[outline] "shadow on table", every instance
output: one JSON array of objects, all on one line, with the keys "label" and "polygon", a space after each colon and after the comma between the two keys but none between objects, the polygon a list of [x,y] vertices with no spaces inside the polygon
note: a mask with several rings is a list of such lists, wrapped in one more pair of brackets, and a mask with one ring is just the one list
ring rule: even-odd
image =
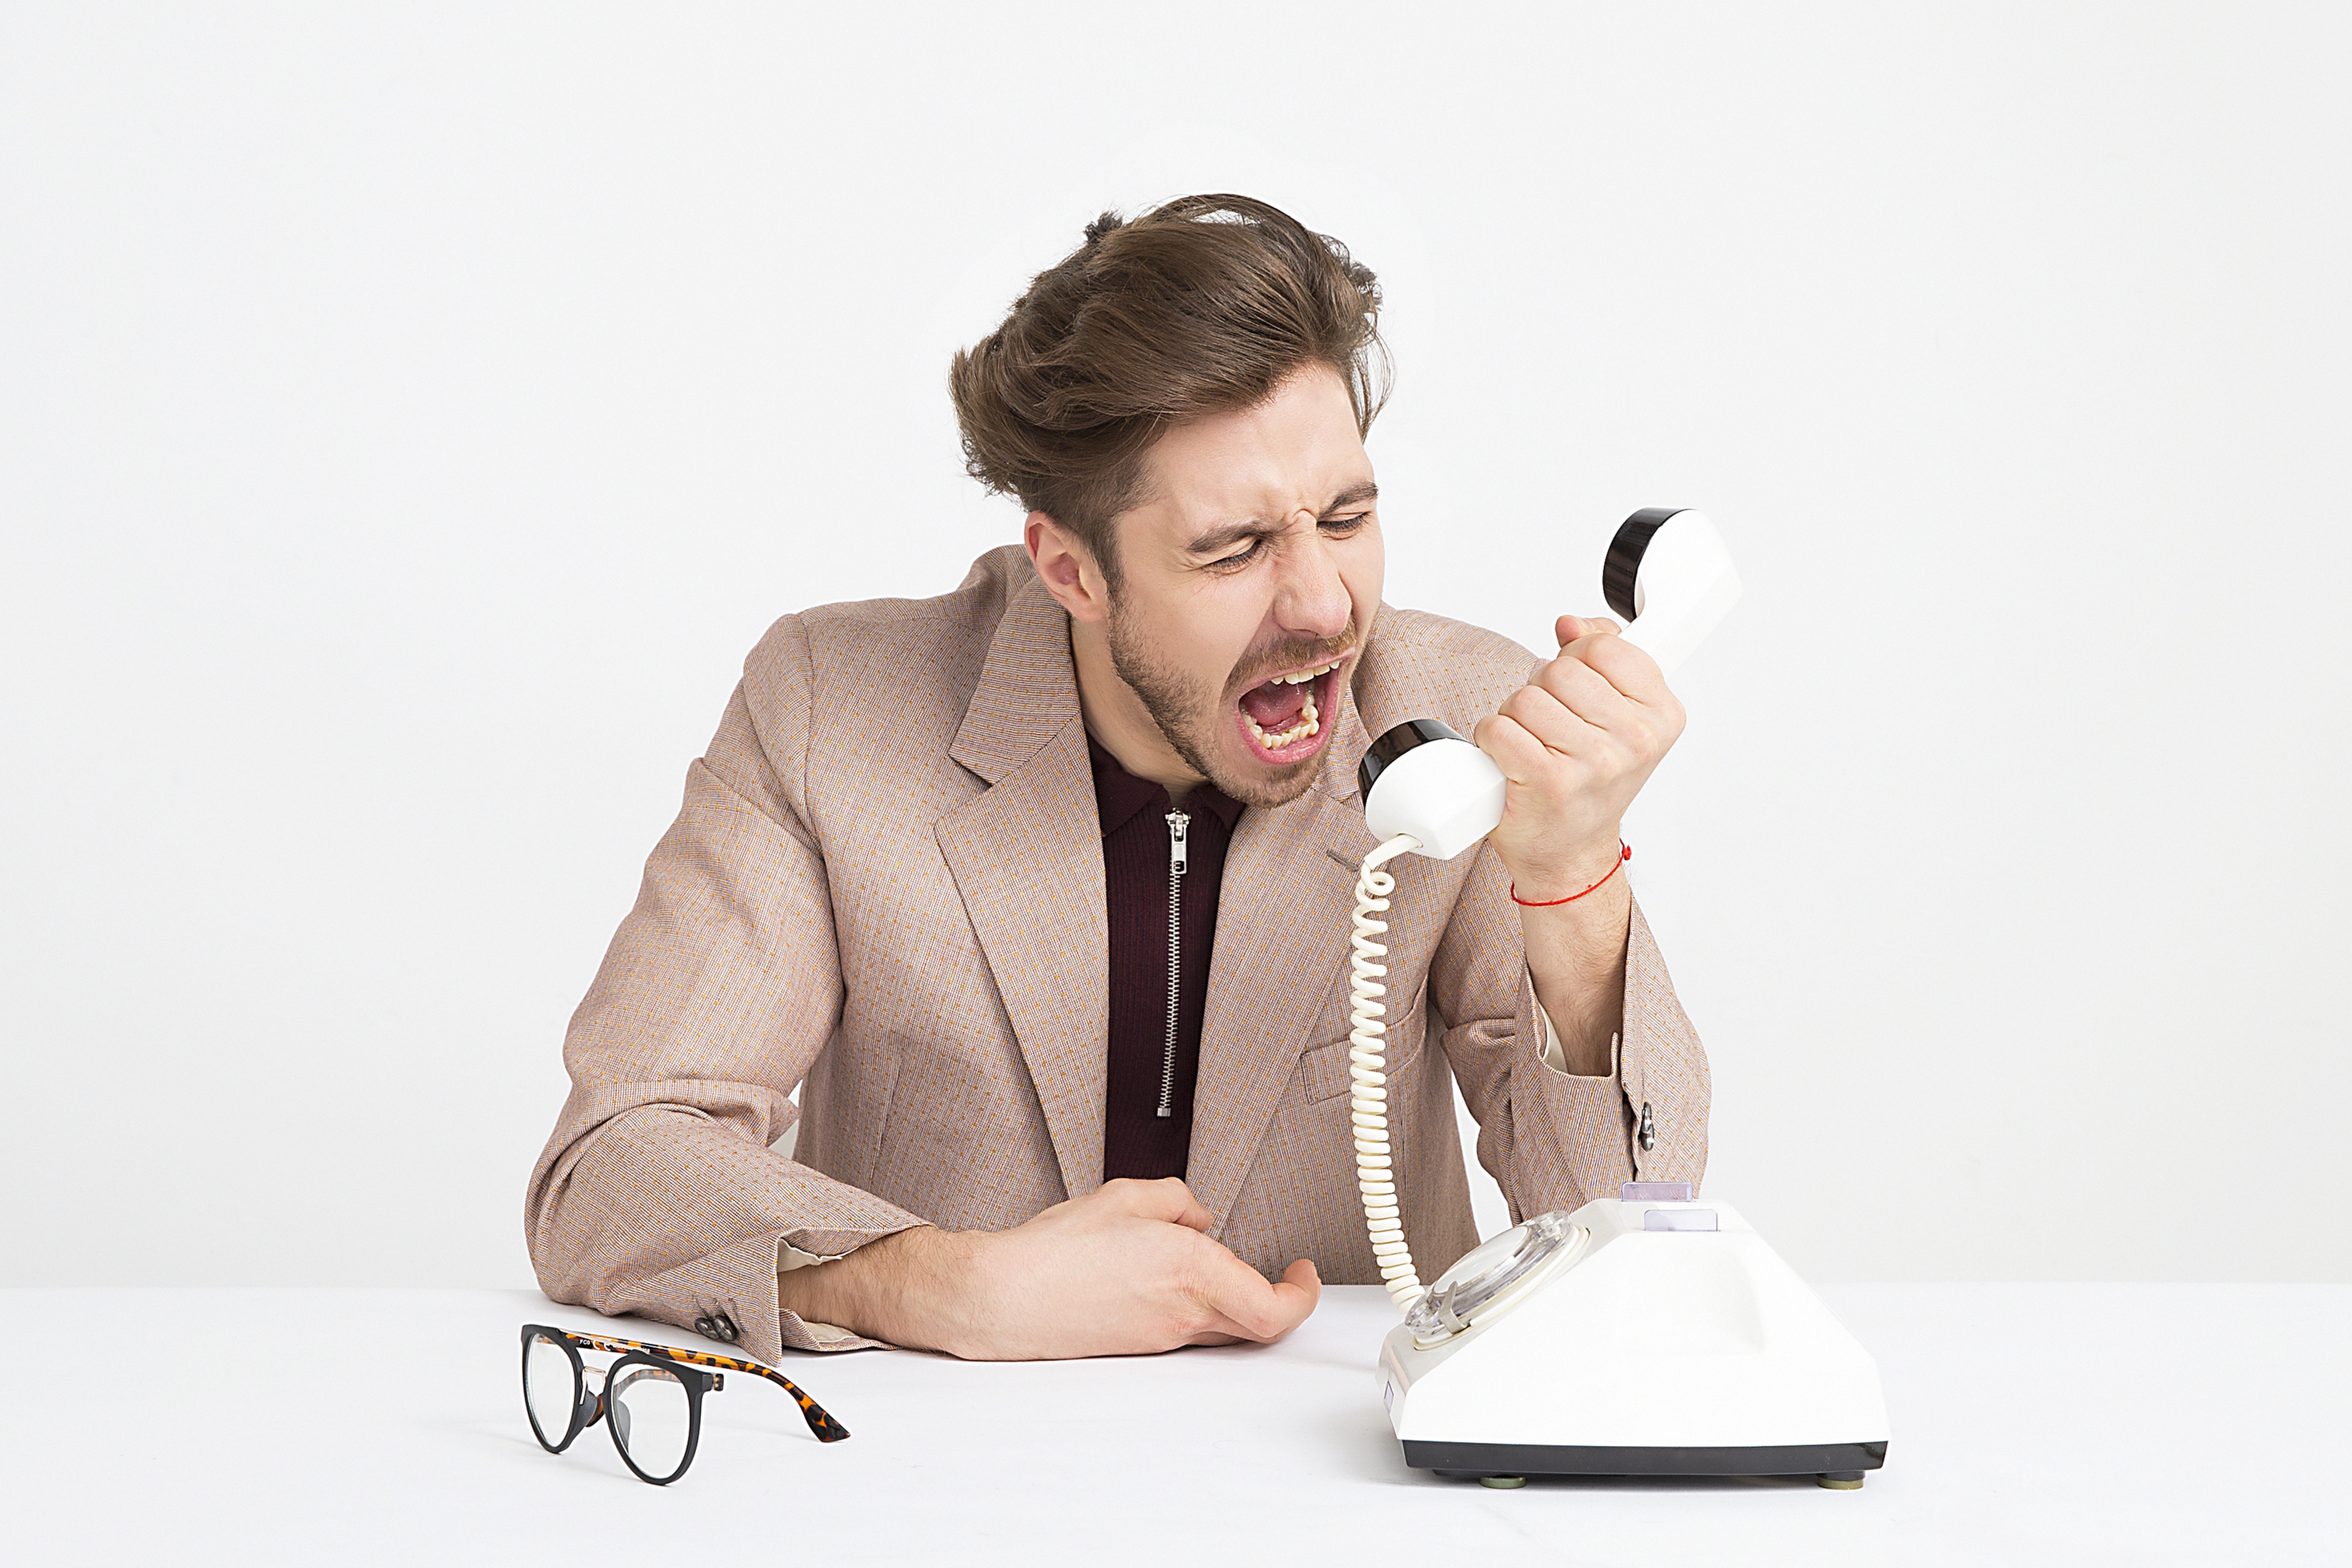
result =
[{"label": "shadow on table", "polygon": [[[1525,1489],[1543,1489],[1598,1492],[1714,1492],[1766,1489],[1800,1489],[1809,1492],[1820,1489],[1812,1476],[1694,1477],[1680,1476],[1529,1476],[1525,1479]],[[1480,1486],[1475,1476],[1414,1471],[1415,1476],[1426,1476],[1436,1484],[1476,1488]]]}]

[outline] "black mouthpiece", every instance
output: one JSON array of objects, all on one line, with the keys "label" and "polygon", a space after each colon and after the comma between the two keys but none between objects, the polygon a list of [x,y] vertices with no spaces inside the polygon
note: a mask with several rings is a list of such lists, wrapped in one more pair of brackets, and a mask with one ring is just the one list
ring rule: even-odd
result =
[{"label": "black mouthpiece", "polygon": [[1442,721],[1433,719],[1415,719],[1394,726],[1377,739],[1360,760],[1358,771],[1360,799],[1368,799],[1373,784],[1382,771],[1408,751],[1433,741],[1465,739]]},{"label": "black mouthpiece", "polygon": [[1648,508],[1634,512],[1620,527],[1610,544],[1604,561],[1602,582],[1604,599],[1613,612],[1629,624],[1637,616],[1634,590],[1641,562],[1654,535],[1662,525],[1684,508]]}]

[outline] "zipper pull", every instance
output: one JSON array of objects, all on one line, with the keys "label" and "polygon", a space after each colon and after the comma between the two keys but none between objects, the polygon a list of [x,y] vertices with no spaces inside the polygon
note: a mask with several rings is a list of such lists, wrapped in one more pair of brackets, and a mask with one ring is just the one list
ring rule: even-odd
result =
[{"label": "zipper pull", "polygon": [[1187,868],[1187,834],[1190,819],[1189,814],[1172,810],[1164,817],[1170,830],[1171,858],[1170,867],[1171,875],[1181,876]]}]

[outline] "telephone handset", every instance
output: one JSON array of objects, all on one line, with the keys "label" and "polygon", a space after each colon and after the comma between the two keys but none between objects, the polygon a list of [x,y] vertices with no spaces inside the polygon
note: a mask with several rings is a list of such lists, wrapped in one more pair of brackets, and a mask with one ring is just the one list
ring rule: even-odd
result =
[{"label": "telephone handset", "polygon": [[[1351,1107],[1359,1159],[1359,1184],[1369,1233],[1384,1285],[1402,1311],[1424,1292],[1402,1231],[1387,1131],[1382,1005],[1385,947],[1377,941],[1395,879],[1381,867],[1407,852],[1449,860],[1485,838],[1502,820],[1507,781],[1498,767],[1476,746],[1437,720],[1417,719],[1393,727],[1373,742],[1359,767],[1367,825],[1381,841],[1361,862],[1351,941]],[[1648,652],[1668,673],[1717,626],[1740,596],[1741,586],[1722,538],[1708,519],[1696,510],[1659,507],[1633,512],[1617,531],[1603,563],[1603,597],[1626,622],[1622,637]]]},{"label": "telephone handset", "polygon": [[[1668,676],[1722,620],[1740,597],[1741,585],[1721,536],[1708,519],[1696,510],[1656,507],[1634,512],[1617,531],[1605,557],[1602,577],[1605,601],[1624,620],[1623,639],[1646,650]],[[1372,744],[1359,766],[1367,825],[1383,842],[1403,833],[1416,839],[1412,851],[1448,860],[1486,836],[1501,820],[1505,784],[1499,769],[1478,749],[1440,721],[1417,718],[1390,729]]]}]

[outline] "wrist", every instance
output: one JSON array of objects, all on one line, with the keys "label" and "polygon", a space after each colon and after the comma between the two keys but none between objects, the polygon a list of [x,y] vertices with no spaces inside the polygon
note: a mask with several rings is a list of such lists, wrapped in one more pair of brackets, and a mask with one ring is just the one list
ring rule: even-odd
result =
[{"label": "wrist", "polygon": [[807,1321],[821,1322],[902,1347],[955,1352],[954,1343],[961,1338],[961,1314],[956,1310],[973,1237],[922,1224],[877,1238],[836,1259],[788,1270],[778,1276],[778,1304]]},{"label": "wrist", "polygon": [[1598,840],[1524,868],[1505,866],[1511,880],[1510,897],[1519,905],[1571,909],[1623,885],[1623,866],[1631,857],[1629,848],[1613,830],[1605,840]]}]

